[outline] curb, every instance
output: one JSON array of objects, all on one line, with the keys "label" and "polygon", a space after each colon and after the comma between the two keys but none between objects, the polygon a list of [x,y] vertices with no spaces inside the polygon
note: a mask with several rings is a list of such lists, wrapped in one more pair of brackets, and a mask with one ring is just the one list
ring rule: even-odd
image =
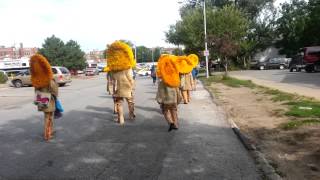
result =
[{"label": "curb", "polygon": [[[265,179],[270,180],[282,180],[282,178],[277,174],[275,170],[270,164],[265,157],[264,154],[257,150],[256,146],[255,146],[253,141],[247,136],[243,133],[242,133],[240,129],[232,119],[227,117],[227,121],[230,125],[233,131],[236,135],[240,141],[249,152],[252,153],[254,160],[255,160],[258,167],[262,172],[264,176]],[[218,106],[220,106],[218,102],[214,101],[214,96],[206,86],[200,81],[205,90],[207,90],[211,97],[213,102]]]}]

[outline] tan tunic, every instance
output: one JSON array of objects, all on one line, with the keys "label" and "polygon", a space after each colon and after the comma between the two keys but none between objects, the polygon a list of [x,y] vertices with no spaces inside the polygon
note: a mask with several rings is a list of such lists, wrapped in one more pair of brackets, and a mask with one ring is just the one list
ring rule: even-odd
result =
[{"label": "tan tunic", "polygon": [[114,96],[117,97],[123,97],[128,98],[132,97],[132,94],[134,85],[134,81],[132,76],[131,73],[132,70],[131,69],[127,69],[129,70],[117,71],[113,72],[113,78],[115,81],[116,90]]},{"label": "tan tunic", "polygon": [[178,88],[172,88],[166,85],[165,84],[163,81],[160,81],[158,87],[158,89],[156,97],[156,101],[160,104],[179,104],[179,103],[181,99]]},{"label": "tan tunic", "polygon": [[[51,79],[50,85],[47,87],[45,88],[35,89],[41,91],[41,92],[45,92],[49,93],[48,92],[57,97],[58,97],[58,86],[56,82],[52,80]],[[48,112],[54,112],[55,110],[55,100],[53,96],[51,96],[51,99],[49,103],[47,108],[39,107],[38,105],[38,109],[39,111]]]},{"label": "tan tunic", "polygon": [[181,90],[186,91],[186,90],[190,90],[191,92],[192,88],[192,82],[193,84],[192,80],[192,76],[191,72],[187,74],[181,74],[180,77],[181,83],[181,87],[180,85]]}]

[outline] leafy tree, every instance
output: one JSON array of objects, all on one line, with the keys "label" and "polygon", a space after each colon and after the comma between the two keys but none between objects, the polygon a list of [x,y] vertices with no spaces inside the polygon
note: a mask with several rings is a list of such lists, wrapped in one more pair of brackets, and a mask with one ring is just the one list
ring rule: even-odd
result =
[{"label": "leafy tree", "polygon": [[80,69],[84,69],[86,66],[85,53],[80,49],[80,45],[75,41],[71,40],[65,44],[64,50],[65,54],[65,58],[63,62],[61,64],[69,69],[77,70]]},{"label": "leafy tree", "polygon": [[305,46],[318,45],[320,44],[320,30],[319,32],[320,26],[320,1],[318,0],[309,0],[309,3],[307,8],[309,13],[306,21],[306,25],[303,36],[304,36],[303,40]]},{"label": "leafy tree", "polygon": [[304,46],[305,42],[304,38],[304,34],[308,17],[308,5],[306,1],[300,0],[292,0],[292,3],[284,3],[281,8],[281,12],[282,16],[277,20],[277,34],[279,35],[276,44],[277,47],[280,48],[280,53],[285,54],[290,57],[295,54],[300,48]]},{"label": "leafy tree", "polygon": [[60,65],[64,60],[64,42],[60,39],[53,35],[50,37],[46,38],[44,44],[42,44],[42,48],[39,49],[39,53],[46,57],[51,65]]},{"label": "leafy tree", "polygon": [[71,70],[75,70],[82,69],[86,66],[85,58],[84,57],[85,53],[80,49],[80,45],[75,41],[71,40],[64,44],[64,42],[60,39],[52,35],[51,37],[47,38],[42,46],[43,47],[39,49],[39,53],[46,57],[52,66],[64,66]]},{"label": "leafy tree", "polygon": [[222,59],[225,67],[226,76],[227,75],[229,60],[237,55],[240,50],[240,44],[245,40],[249,26],[249,22],[245,15],[239,10],[233,6],[224,6],[223,8],[213,13],[213,17],[215,18],[209,19],[209,24],[215,25],[209,29],[208,34],[209,34],[208,39],[208,43],[211,48],[216,51],[217,56]]}]

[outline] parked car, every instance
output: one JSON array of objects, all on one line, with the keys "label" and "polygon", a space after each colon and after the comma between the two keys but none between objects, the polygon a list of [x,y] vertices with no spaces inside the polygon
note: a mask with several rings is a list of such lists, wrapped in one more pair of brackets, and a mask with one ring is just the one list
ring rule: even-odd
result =
[{"label": "parked car", "polygon": [[[55,80],[59,85],[59,86],[63,86],[67,83],[69,83],[73,80],[71,80],[71,75],[68,69],[64,67],[54,66],[52,68],[53,76]],[[14,77],[11,79],[11,83],[14,87],[19,88],[23,87],[24,86],[32,86],[30,71],[28,70],[23,70]]]},{"label": "parked car", "polygon": [[147,76],[151,75],[151,70],[147,68],[142,68],[144,69],[137,70],[136,74],[138,74],[140,76]]},{"label": "parked car", "polygon": [[55,81],[60,85],[58,86],[64,86],[68,83],[71,83],[72,82],[71,78],[71,74],[69,70],[66,67],[54,66],[53,65],[52,69],[54,76]]},{"label": "parked car", "polygon": [[305,64],[303,59],[303,55],[299,53],[300,54],[298,54],[294,56],[293,57],[289,64],[289,71],[292,72],[293,72],[294,69],[296,71],[299,72],[303,69],[305,68]]},{"label": "parked car", "polygon": [[256,64],[256,68],[261,70],[270,69],[284,69],[288,68],[289,64],[289,62],[292,60],[289,58],[271,58],[263,62],[259,62]]},{"label": "parked car", "polygon": [[14,77],[12,77],[11,82],[12,85],[17,88],[20,88],[24,86],[30,86],[32,85],[31,80],[31,76],[29,70],[23,70],[25,71],[21,71]]},{"label": "parked car", "polygon": [[99,69],[97,68],[86,68],[85,73],[86,76],[90,76],[90,75],[94,76],[95,75],[99,75]]}]

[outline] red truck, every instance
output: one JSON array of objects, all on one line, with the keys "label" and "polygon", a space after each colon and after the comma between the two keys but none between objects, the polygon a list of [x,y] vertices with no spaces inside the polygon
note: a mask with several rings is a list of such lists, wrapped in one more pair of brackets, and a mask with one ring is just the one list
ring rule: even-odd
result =
[{"label": "red truck", "polygon": [[305,47],[302,49],[303,61],[305,65],[305,71],[309,73],[312,72],[316,71],[320,71],[320,46],[312,46],[310,47]]}]

